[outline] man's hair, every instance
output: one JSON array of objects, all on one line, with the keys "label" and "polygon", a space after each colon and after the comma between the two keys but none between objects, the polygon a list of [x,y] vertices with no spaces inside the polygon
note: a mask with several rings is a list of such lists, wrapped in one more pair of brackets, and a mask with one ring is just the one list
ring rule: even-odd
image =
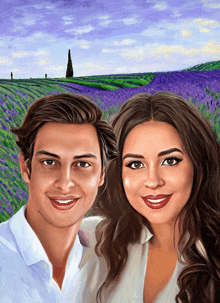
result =
[{"label": "man's hair", "polygon": [[111,126],[105,121],[101,120],[102,116],[102,110],[89,98],[79,94],[58,94],[56,95],[50,95],[37,100],[31,105],[20,128],[14,128],[10,130],[17,136],[16,142],[23,155],[30,173],[31,175],[31,165],[36,137],[39,130],[45,123],[54,122],[65,124],[76,124],[80,125],[85,124],[90,124],[94,126],[97,132],[99,142],[102,165],[103,168],[105,168],[109,160],[115,158],[117,154],[116,139]]}]

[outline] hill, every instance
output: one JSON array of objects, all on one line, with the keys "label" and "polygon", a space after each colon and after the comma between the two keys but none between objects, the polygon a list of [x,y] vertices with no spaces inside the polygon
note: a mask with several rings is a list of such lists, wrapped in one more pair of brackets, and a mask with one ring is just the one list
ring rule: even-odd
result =
[{"label": "hill", "polygon": [[185,69],[182,71],[208,71],[213,70],[220,69],[220,59],[219,61],[215,61],[199,64],[194,66],[190,68]]}]

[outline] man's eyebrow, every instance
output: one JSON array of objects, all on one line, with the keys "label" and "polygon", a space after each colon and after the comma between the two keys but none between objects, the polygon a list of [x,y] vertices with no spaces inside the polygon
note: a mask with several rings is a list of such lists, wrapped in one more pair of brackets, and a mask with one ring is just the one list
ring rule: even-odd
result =
[{"label": "man's eyebrow", "polygon": [[59,159],[61,158],[57,155],[53,153],[47,152],[49,151],[41,150],[37,152],[36,155],[36,156],[39,155],[45,155],[49,156]]},{"label": "man's eyebrow", "polygon": [[183,154],[183,153],[180,149],[176,148],[172,148],[164,151],[161,151],[158,155],[158,157],[166,155],[176,151],[177,152],[179,152]]},{"label": "man's eyebrow", "polygon": [[126,154],[123,158],[123,160],[129,157],[132,158],[144,159],[145,158],[141,155],[137,154]]},{"label": "man's eyebrow", "polygon": [[86,153],[88,154],[77,155],[73,157],[74,159],[87,158],[93,158],[97,159],[97,158],[94,154],[90,153]]},{"label": "man's eyebrow", "polygon": [[[41,150],[37,152],[36,155],[36,156],[39,155],[45,155],[49,156],[59,159],[61,158],[59,156],[55,154],[44,150]],[[97,158],[94,154],[90,153],[86,153],[88,154],[77,155],[72,158],[74,159],[89,158],[93,158],[97,159]]]}]

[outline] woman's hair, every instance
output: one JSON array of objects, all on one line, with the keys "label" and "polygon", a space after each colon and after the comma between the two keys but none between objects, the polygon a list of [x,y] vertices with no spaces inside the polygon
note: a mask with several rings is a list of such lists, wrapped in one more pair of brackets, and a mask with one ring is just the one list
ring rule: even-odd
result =
[{"label": "woman's hair", "polygon": [[194,171],[194,177],[192,190],[189,200],[179,214],[179,222],[180,238],[178,244],[180,255],[186,266],[178,278],[179,292],[176,298],[176,302],[198,302],[203,303],[219,301],[220,289],[220,147],[217,137],[209,123],[194,105],[177,95],[169,92],[160,92],[153,95],[144,93],[133,96],[124,103],[115,117],[112,124],[116,136],[119,153],[117,158],[112,161],[107,170],[103,193],[93,208],[93,214],[98,214],[105,217],[98,226],[96,232],[97,241],[96,251],[99,256],[103,255],[107,263],[108,274],[97,295],[97,300],[101,300],[102,291],[110,286],[114,286],[126,263],[128,256],[128,244],[139,241],[143,224],[153,233],[149,221],[135,210],[130,204],[126,197],[122,181],[122,153],[125,140],[129,132],[136,126],[147,121],[153,120],[168,123],[176,129],[184,145],[193,165]]},{"label": "woman's hair", "polygon": [[45,123],[52,122],[71,124],[92,124],[96,129],[99,142],[102,164],[102,168],[105,168],[109,160],[113,159],[117,154],[116,139],[111,126],[105,121],[101,120],[102,116],[102,110],[91,100],[89,98],[79,94],[59,94],[55,95],[50,95],[37,100],[30,107],[20,128],[10,130],[18,137],[16,142],[21,151],[24,156],[24,160],[27,161],[27,165],[31,174],[31,165],[36,137],[39,130]]}]

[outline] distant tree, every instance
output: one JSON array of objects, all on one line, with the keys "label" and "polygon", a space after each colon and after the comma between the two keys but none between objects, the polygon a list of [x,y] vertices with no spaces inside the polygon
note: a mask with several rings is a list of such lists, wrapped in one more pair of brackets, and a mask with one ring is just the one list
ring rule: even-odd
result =
[{"label": "distant tree", "polygon": [[47,74],[45,74],[45,78],[47,78]]},{"label": "distant tree", "polygon": [[73,77],[73,70],[71,57],[70,50],[69,48],[68,53],[68,60],[66,74],[66,78],[69,77]]},{"label": "distant tree", "polygon": [[13,78],[13,72],[11,72],[11,81]]}]

